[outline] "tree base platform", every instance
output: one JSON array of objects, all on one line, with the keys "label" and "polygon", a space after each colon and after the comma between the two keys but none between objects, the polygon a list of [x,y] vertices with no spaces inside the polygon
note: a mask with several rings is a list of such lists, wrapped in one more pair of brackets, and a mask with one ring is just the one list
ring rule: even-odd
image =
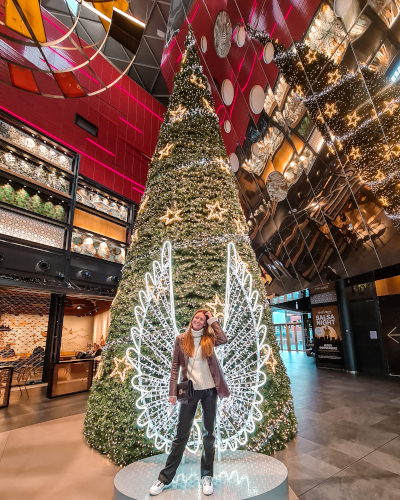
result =
[{"label": "tree base platform", "polygon": [[[255,499],[260,500],[289,500],[288,471],[284,464],[272,457],[257,453],[245,451],[226,451],[221,454],[221,460],[217,462],[217,455],[214,465],[214,492],[210,499],[239,500]],[[149,497],[149,489],[158,477],[159,472],[165,464],[167,457],[166,453],[138,461],[122,469],[114,478],[114,500],[148,500],[156,497]],[[201,498],[209,498],[202,495],[202,487],[200,475],[200,453],[193,455],[186,453],[184,462],[179,467],[173,483],[156,498],[163,500],[197,500]]]}]

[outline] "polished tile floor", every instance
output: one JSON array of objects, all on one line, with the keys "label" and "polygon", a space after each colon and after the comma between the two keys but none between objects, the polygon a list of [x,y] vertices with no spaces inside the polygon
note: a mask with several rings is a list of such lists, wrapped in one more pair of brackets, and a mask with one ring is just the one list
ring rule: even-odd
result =
[{"label": "polished tile floor", "polygon": [[276,457],[287,465],[289,472],[289,484],[301,500],[400,500],[400,377],[357,376],[338,371],[315,369],[314,359],[306,357],[303,353],[282,353],[282,354],[290,376],[299,428],[297,436],[284,451],[277,453]]},{"label": "polished tile floor", "polygon": [[[316,370],[313,359],[302,353],[282,353],[291,379],[299,427],[298,435],[285,450],[275,456],[288,467],[292,500],[297,496],[302,500],[400,500],[400,378],[356,376],[329,370]],[[31,387],[27,398],[26,392],[12,391],[9,409],[0,409],[0,500],[113,500],[113,479],[119,468],[87,447],[82,436],[82,429],[87,393],[51,400],[45,400],[45,387]]]}]

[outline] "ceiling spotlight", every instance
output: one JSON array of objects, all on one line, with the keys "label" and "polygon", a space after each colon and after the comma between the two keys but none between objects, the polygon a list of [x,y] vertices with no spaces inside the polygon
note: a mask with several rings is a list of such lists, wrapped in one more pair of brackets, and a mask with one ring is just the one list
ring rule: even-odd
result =
[{"label": "ceiling spotlight", "polygon": [[50,263],[46,260],[43,259],[38,262],[35,267],[35,270],[38,271],[42,272],[47,271],[50,269]]},{"label": "ceiling spotlight", "polygon": [[82,279],[87,279],[91,277],[91,271],[90,271],[87,269],[81,269],[76,275],[77,278]]},{"label": "ceiling spotlight", "polygon": [[119,282],[119,277],[116,275],[112,275],[106,279],[106,283],[112,285],[117,285]]}]

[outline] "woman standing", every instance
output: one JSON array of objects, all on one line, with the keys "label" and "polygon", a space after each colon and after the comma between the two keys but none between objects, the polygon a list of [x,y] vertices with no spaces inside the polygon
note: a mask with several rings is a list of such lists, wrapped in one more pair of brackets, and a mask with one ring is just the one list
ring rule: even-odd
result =
[{"label": "woman standing", "polygon": [[201,402],[202,408],[203,447],[201,462],[201,475],[204,495],[209,495],[213,494],[213,485],[212,481],[215,450],[215,440],[214,431],[218,397],[224,398],[229,396],[229,390],[221,371],[213,347],[225,344],[227,339],[219,324],[218,319],[212,317],[211,313],[203,309],[199,309],[193,316],[185,333],[177,336],[174,348],[170,382],[169,400],[171,404],[176,405],[179,370],[181,367],[182,373],[181,382],[191,380],[194,388],[194,396],[183,402],[180,407],[177,431],[165,467],[160,473],[158,479],[149,490],[150,495],[158,495],[172,482],[182,458],[189,437],[199,401]]}]

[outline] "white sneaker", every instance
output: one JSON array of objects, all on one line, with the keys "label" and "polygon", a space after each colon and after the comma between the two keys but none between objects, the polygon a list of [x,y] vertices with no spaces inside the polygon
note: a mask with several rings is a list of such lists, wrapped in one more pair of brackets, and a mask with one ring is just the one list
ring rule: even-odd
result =
[{"label": "white sneaker", "polygon": [[208,496],[213,494],[213,484],[212,477],[208,476],[204,476],[202,479],[203,490],[203,494]]},{"label": "white sneaker", "polygon": [[149,488],[149,493],[151,496],[155,496],[159,494],[163,491],[163,489],[169,486],[170,485],[165,485],[165,484],[158,480],[151,486],[150,490]]}]

